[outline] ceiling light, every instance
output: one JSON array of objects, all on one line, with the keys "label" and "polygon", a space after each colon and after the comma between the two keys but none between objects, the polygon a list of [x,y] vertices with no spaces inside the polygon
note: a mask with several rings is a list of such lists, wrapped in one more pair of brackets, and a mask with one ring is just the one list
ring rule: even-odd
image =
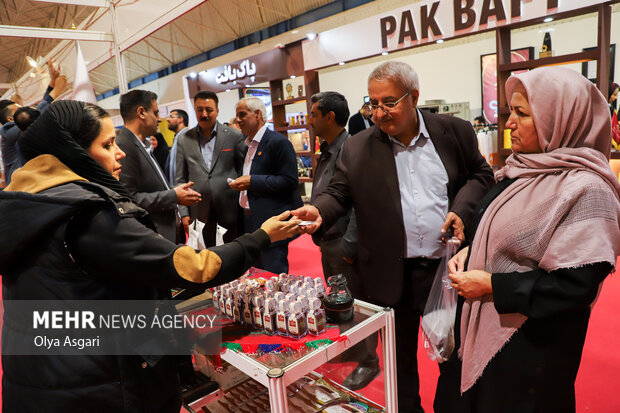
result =
[{"label": "ceiling light", "polygon": [[34,78],[36,76],[34,72],[32,72],[28,75],[32,78]]},{"label": "ceiling light", "polygon": [[207,74],[207,71],[203,70],[204,71],[200,71],[199,74],[200,75],[202,76]]},{"label": "ceiling light", "polygon": [[342,61],[340,62],[339,63],[340,66],[345,65],[345,62]]},{"label": "ceiling light", "polygon": [[30,66],[34,68],[37,67],[37,63],[32,57],[28,56],[26,56],[26,60],[27,60]]},{"label": "ceiling light", "polygon": [[388,55],[388,52],[387,51],[384,51],[380,54],[384,56]]},{"label": "ceiling light", "polygon": [[544,23],[548,23],[553,21],[555,19],[552,17],[546,17],[543,21]]},{"label": "ceiling light", "polygon": [[191,72],[189,75],[190,78],[196,78],[197,76],[198,75],[194,72]]},{"label": "ceiling light", "polygon": [[226,92],[230,92],[232,90],[230,89],[226,89]]},{"label": "ceiling light", "polygon": [[299,30],[294,30],[293,29],[292,34],[296,34],[299,33]]},{"label": "ceiling light", "polygon": [[439,39],[435,42],[439,44],[440,44],[444,42],[444,40],[443,39]]},{"label": "ceiling light", "polygon": [[297,77],[295,75],[291,75],[290,77],[291,79],[295,79]]},{"label": "ceiling light", "polygon": [[311,41],[315,39],[317,35],[315,34],[317,33],[309,33],[306,35],[307,39]]}]

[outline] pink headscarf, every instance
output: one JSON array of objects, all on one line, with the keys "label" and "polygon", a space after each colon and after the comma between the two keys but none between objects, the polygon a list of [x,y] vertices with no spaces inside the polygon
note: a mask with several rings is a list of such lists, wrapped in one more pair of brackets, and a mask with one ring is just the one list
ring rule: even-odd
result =
[{"label": "pink headscarf", "polygon": [[[526,90],[542,153],[532,154],[513,153],[506,161],[506,166],[496,173],[496,179],[519,178],[489,205],[479,225],[472,244],[468,270],[478,269],[497,274],[542,269],[546,271],[576,267],[598,262],[608,262],[614,265],[620,249],[620,184],[609,166],[611,139],[611,124],[606,100],[594,85],[575,71],[565,68],[549,67],[511,76],[505,84],[509,101],[515,88],[520,82]],[[527,317],[519,313],[498,315],[491,294],[465,301],[461,321],[461,347],[458,352],[463,361],[461,392],[468,390],[482,374],[488,363],[525,321]]]}]

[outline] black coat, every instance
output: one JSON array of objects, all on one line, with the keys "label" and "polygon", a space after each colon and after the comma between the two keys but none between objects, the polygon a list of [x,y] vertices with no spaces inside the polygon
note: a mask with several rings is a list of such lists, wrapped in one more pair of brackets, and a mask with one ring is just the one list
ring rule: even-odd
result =
[{"label": "black coat", "polygon": [[[236,242],[212,248],[210,253],[197,255],[190,247],[175,245],[154,232],[147,213],[129,200],[100,185],[84,181],[49,154],[40,163],[52,175],[30,170],[30,163],[15,174],[12,185],[0,193],[0,230],[5,235],[0,240],[0,266],[5,304],[13,300],[54,300],[62,303],[68,300],[135,300],[152,301],[169,298],[171,287],[203,289],[227,282],[239,276],[269,244],[269,237],[262,231],[242,236]],[[69,409],[76,412],[163,412],[178,413],[180,406],[176,357],[144,354],[137,350],[134,355],[93,355],[85,352],[77,355],[11,355],[25,345],[32,345],[34,332],[24,320],[24,314],[5,305],[2,339],[3,353],[3,412],[56,412]],[[197,272],[190,263],[195,260],[201,261]],[[29,177],[23,181],[20,176],[28,173]],[[174,258],[186,261],[182,266]],[[29,162],[38,162],[42,156]]]},{"label": "black coat", "polygon": [[[354,135],[366,129],[367,129],[365,124],[364,119],[359,111],[354,115],[350,117],[348,124],[348,131],[350,135]],[[370,128],[374,125],[373,121],[369,119]]]}]

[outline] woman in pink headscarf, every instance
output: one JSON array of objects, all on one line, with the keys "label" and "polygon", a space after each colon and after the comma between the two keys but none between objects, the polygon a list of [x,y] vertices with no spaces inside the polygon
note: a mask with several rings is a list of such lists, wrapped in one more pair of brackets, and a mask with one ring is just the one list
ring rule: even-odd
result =
[{"label": "woman in pink headscarf", "polygon": [[620,184],[609,166],[611,128],[606,100],[593,84],[576,72],[565,68],[540,68],[508,79],[505,89],[512,112],[505,126],[510,129],[513,154],[507,159],[505,167],[496,173],[497,185],[481,202],[475,235],[470,247],[461,251],[448,263],[452,285],[461,297],[456,324],[458,354],[442,365],[435,401],[435,412],[507,413],[544,412],[575,412],[574,383],[579,366],[591,309],[603,280],[613,270],[620,247]]}]

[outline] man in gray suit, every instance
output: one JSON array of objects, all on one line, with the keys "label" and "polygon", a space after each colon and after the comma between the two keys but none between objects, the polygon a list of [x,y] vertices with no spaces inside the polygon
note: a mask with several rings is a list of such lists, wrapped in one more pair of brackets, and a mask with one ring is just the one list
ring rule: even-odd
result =
[{"label": "man in gray suit", "polygon": [[172,242],[184,243],[184,236],[180,221],[177,205],[192,205],[200,201],[200,194],[191,189],[192,182],[184,183],[172,188],[168,184],[161,169],[155,159],[147,152],[146,147],[147,138],[155,134],[160,120],[156,93],[142,90],[133,90],[121,96],[120,101],[120,107],[121,115],[124,121],[124,127],[117,137],[116,141],[119,147],[125,152],[126,156],[121,162],[122,168],[120,175],[120,181],[128,190],[136,204],[146,210],[155,224],[157,232]]},{"label": "man in gray suit", "polygon": [[218,97],[214,92],[200,91],[194,97],[194,107],[198,121],[198,125],[177,138],[177,146],[175,180],[176,184],[189,181],[195,182],[195,189],[202,195],[202,201],[191,207],[181,207],[180,210],[184,226],[188,226],[191,220],[197,219],[205,223],[203,235],[207,247],[215,245],[217,224],[227,229],[224,239],[225,242],[230,242],[238,236],[238,218],[239,214],[238,193],[229,187],[227,180],[237,178],[243,166],[244,156],[243,138],[239,131],[217,121],[218,111]]}]

